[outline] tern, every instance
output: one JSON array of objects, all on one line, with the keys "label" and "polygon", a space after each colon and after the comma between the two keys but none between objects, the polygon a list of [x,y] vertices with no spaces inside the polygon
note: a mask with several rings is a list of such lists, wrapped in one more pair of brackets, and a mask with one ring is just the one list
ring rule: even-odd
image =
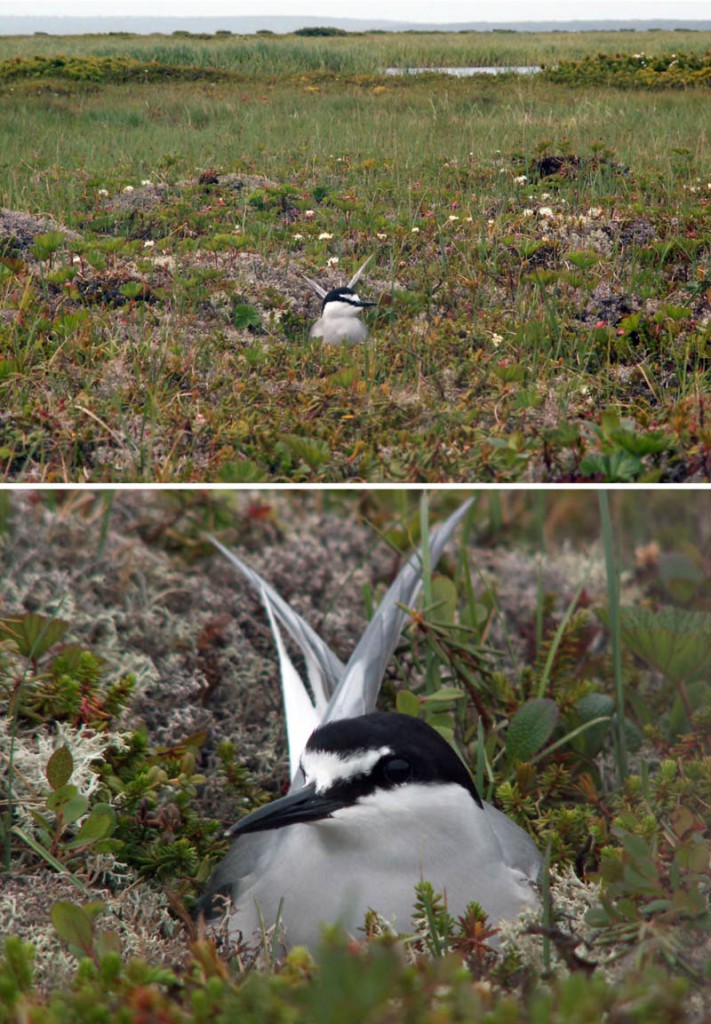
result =
[{"label": "tern", "polygon": [[[427,880],[445,897],[450,914],[462,915],[471,901],[478,902],[494,927],[538,903],[535,887],[543,860],[533,840],[503,813],[481,799],[466,766],[448,742],[426,722],[404,714],[374,711],[383,676],[408,616],[403,607],[413,604],[422,585],[422,550],[415,551],[391,585],[346,665],[262,577],[212,537],[214,544],[261,594],[279,655],[292,782],[287,795],[243,817],[227,832],[234,842],[210,880],[197,909],[213,918],[218,897],[229,897],[226,923],[229,940],[253,945],[278,921],[285,946],[317,947],[323,924],[339,924],[354,934],[371,908],[400,933],[410,930],[416,883]],[[430,561],[433,566],[468,508],[468,501],[430,535]],[[313,699],[287,655],[280,626],[288,632],[304,656]]]},{"label": "tern", "polygon": [[310,329],[309,337],[321,340],[328,344],[345,344],[349,346],[361,343],[368,337],[368,330],[360,316],[365,308],[376,306],[375,302],[361,299],[354,289],[371,259],[371,254],[351,278],[347,285],[328,291],[309,277],[303,277],[322,300],[321,315]]}]

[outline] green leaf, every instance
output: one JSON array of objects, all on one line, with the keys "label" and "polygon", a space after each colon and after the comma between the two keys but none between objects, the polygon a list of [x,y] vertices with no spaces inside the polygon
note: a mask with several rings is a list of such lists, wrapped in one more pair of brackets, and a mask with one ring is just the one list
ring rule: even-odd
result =
[{"label": "green leaf", "polygon": [[409,715],[416,718],[419,717],[420,706],[420,702],[419,698],[409,691],[403,690],[397,692],[396,701],[396,708],[398,712]]},{"label": "green leaf", "polygon": [[635,457],[642,457],[646,455],[655,454],[670,449],[673,445],[673,439],[665,434],[663,430],[640,433],[629,430],[618,430],[611,434],[612,440],[625,452]]},{"label": "green leaf", "polygon": [[329,461],[331,455],[330,448],[323,440],[308,438],[292,434],[286,434],[280,439],[293,458],[303,461],[313,470],[317,470]]},{"label": "green leaf", "polygon": [[[711,667],[711,615],[700,612],[692,612],[667,605],[655,611],[640,607],[620,607],[621,636],[624,644],[639,657],[673,681],[683,681]],[[598,613],[607,626],[605,612]]]},{"label": "green leaf", "polygon": [[0,639],[6,639],[11,641],[22,656],[35,660],[41,658],[52,646],[63,638],[68,628],[69,624],[61,619],[48,617],[37,613],[29,613],[24,615],[0,620]]},{"label": "green leaf", "polygon": [[111,834],[114,826],[114,821],[110,815],[93,811],[82,824],[75,838],[65,844],[67,851],[90,845],[107,837]]},{"label": "green leaf", "polygon": [[65,823],[70,824],[76,821],[86,813],[88,809],[88,801],[86,797],[81,794],[78,794],[61,807]]},{"label": "green leaf", "polygon": [[90,919],[81,907],[68,901],[58,901],[52,905],[50,914],[52,923],[59,936],[75,951],[90,957],[93,950],[93,928]]},{"label": "green leaf", "polygon": [[[587,724],[595,719],[604,717],[611,718],[614,711],[614,700],[607,694],[594,692],[584,695],[577,703],[577,712],[581,724]],[[610,729],[610,720],[593,726],[580,735],[576,744],[577,748],[586,752],[589,756],[593,756],[599,752]]]},{"label": "green leaf", "polygon": [[242,303],[235,305],[232,314],[232,321],[234,326],[240,329],[258,328],[261,324],[261,320],[259,312],[256,308],[248,304]]},{"label": "green leaf", "polygon": [[431,583],[432,589],[432,618],[439,623],[451,624],[454,622],[457,603],[457,590],[453,581],[448,577],[441,574],[437,574],[432,577]]},{"label": "green leaf", "polygon": [[62,245],[65,235],[61,232],[54,231],[43,234],[37,235],[31,247],[31,251],[37,260],[42,261],[47,259]]},{"label": "green leaf", "polygon": [[451,745],[454,745],[454,731],[450,725],[445,724],[448,720],[447,716],[434,716],[428,719],[429,724]]},{"label": "green leaf", "polygon": [[464,691],[456,687],[450,686],[448,687],[442,687],[435,692],[421,699],[421,704],[429,704],[446,703],[464,698]]},{"label": "green leaf", "polygon": [[66,784],[54,790],[47,798],[46,805],[51,811],[56,811],[62,808],[78,794],[78,788],[73,784]]},{"label": "green leaf", "polygon": [[660,555],[658,566],[659,577],[672,600],[676,603],[685,603],[691,600],[705,581],[706,577],[701,565],[701,554],[695,551],[698,561],[693,559],[687,554],[675,552]]},{"label": "green leaf", "polygon": [[221,482],[236,483],[258,483],[267,480],[267,474],[261,469],[257,463],[251,460],[246,459],[238,461],[226,463],[221,467],[218,473],[218,479]]},{"label": "green leaf", "polygon": [[120,286],[119,289],[120,294],[129,299],[135,299],[144,295],[145,291],[145,285],[139,281],[128,281]]},{"label": "green leaf", "polygon": [[65,744],[54,751],[48,761],[45,771],[46,776],[53,790],[57,790],[68,782],[72,775],[74,764],[72,755],[70,750]]},{"label": "green leaf", "polygon": [[603,928],[609,925],[610,921],[610,916],[603,906],[593,906],[588,909],[584,916],[585,923],[594,928]]},{"label": "green leaf", "polygon": [[568,253],[566,258],[573,265],[580,269],[586,269],[600,262],[601,257],[598,252],[591,250],[580,250]]},{"label": "green leaf", "polygon": [[506,751],[508,759],[513,762],[529,760],[550,738],[559,717],[559,711],[554,701],[548,698],[535,698],[520,707],[511,720],[506,737]]},{"label": "green leaf", "polygon": [[580,468],[582,473],[587,476],[600,476],[604,482],[610,483],[629,482],[634,482],[641,471],[643,467],[641,459],[624,451],[616,451],[609,455],[595,454],[585,457],[581,462]]},{"label": "green leaf", "polygon": [[[98,955],[102,960],[110,954],[118,955],[120,958],[121,950],[121,943],[118,933],[111,931],[99,933],[96,938],[96,950]],[[119,960],[119,968],[121,966]]]}]

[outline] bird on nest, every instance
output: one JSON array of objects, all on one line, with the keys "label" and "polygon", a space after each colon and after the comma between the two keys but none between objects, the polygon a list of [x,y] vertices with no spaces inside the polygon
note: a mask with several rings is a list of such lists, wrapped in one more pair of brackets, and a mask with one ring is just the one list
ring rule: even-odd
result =
[{"label": "bird on nest", "polygon": [[364,309],[375,306],[377,302],[361,299],[354,289],[372,258],[372,253],[351,278],[347,285],[327,290],[312,279],[303,274],[306,281],[322,301],[321,315],[309,330],[309,338],[319,339],[328,344],[344,344],[350,346],[364,342],[368,336],[368,328],[360,317]]},{"label": "bird on nest", "polygon": [[[374,710],[383,677],[422,584],[422,548],[411,555],[382,600],[347,663],[343,663],[297,612],[255,571],[212,537],[211,541],[260,594],[276,644],[281,676],[292,783],[287,794],[243,817],[226,832],[234,842],[210,880],[197,909],[214,922],[227,896],[229,904],[222,922],[231,941],[253,944],[278,922],[283,944],[317,946],[323,923],[339,923],[354,934],[372,908],[399,931],[409,931],[417,882],[427,880],[445,896],[450,914],[463,915],[470,901],[478,901],[493,928],[539,902],[534,885],[542,868],[542,855],[526,832],[481,797],[468,770],[453,747],[429,723],[407,715]],[[471,503],[466,502],[429,536],[429,558],[433,567]],[[303,655],[311,695],[289,658],[280,629],[284,628]]]}]

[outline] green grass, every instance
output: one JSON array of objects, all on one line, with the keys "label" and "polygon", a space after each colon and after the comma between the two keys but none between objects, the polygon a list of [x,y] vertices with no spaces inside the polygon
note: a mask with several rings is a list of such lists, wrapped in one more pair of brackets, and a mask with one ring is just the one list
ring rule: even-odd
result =
[{"label": "green grass", "polygon": [[139,60],[227,69],[252,74],[264,73],[274,75],[304,71],[329,70],[352,74],[375,73],[388,66],[527,65],[582,59],[600,52],[633,54],[642,51],[653,56],[669,52],[702,53],[709,49],[710,32],[681,31],[676,32],[494,33],[352,33],[344,37],[308,38],[291,35],[259,36],[222,36],[203,39],[192,36],[144,36],[0,37],[0,59],[65,54],[69,56],[129,56]]},{"label": "green grass", "polygon": [[[525,80],[386,79],[375,72],[386,63],[535,62],[589,55],[604,44],[610,52],[673,52],[661,33],[614,33],[595,39],[577,35],[407,36],[194,40],[156,37],[0,40],[0,58],[60,51],[80,59],[68,77],[7,80],[0,87],[0,184],[5,208],[50,216],[74,233],[41,260],[16,237],[0,238],[0,299],[10,312],[0,325],[0,388],[7,415],[1,454],[6,479],[89,480],[666,480],[708,478],[708,181],[702,125],[708,102],[706,89],[629,90]],[[361,289],[380,304],[368,317],[373,339],[364,350],[329,349],[306,341],[319,307],[300,274],[335,282],[348,277],[369,253],[376,253]],[[80,78],[108,73],[89,58],[143,56],[178,78],[216,68],[216,79],[122,84]],[[688,53],[708,50],[708,33],[674,33],[673,47]],[[551,154],[568,160],[555,175],[540,177],[536,162]],[[207,168],[218,183],[198,181]]]}]

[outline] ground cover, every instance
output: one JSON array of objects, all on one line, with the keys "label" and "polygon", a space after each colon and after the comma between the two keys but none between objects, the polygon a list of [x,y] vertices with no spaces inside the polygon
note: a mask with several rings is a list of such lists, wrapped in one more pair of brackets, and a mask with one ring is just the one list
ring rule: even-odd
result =
[{"label": "ground cover", "polygon": [[[334,935],[312,959],[303,950],[255,964],[198,932],[189,910],[223,848],[222,828],[252,807],[275,797],[288,775],[274,646],[260,603],[202,538],[210,529],[269,579],[342,657],[347,657],[406,551],[427,525],[417,494],[390,492],[91,492],[4,492],[0,506],[2,613],[0,617],[0,850],[4,867],[0,898],[0,1021],[27,1024],[160,1019],[172,1024],[213,1020],[480,1020],[489,1024],[613,1020],[662,1024],[701,1024],[709,1017],[709,877],[708,508],[703,492],[481,492],[392,659],[380,704],[425,717],[455,739],[483,794],[511,814],[549,854],[553,873],[546,915],[508,932],[502,955],[488,949],[486,924],[476,915],[455,923],[438,907],[409,942],[376,936],[369,945]],[[439,493],[429,500],[431,521],[451,512],[464,495]]]},{"label": "ground cover", "polygon": [[[89,38],[19,40],[0,44],[2,216],[0,220],[1,462],[6,480],[597,480],[704,480],[709,478],[709,172],[704,121],[708,40],[703,33],[672,34],[684,53],[658,48],[659,33],[615,33],[594,41],[565,34],[521,39],[516,35],[221,39]],[[379,305],[368,317],[372,339],[358,350],[323,347],[306,336],[320,309],[302,274],[332,286],[343,281],[372,253],[362,290]],[[549,77],[465,81],[383,77],[381,64],[544,63],[552,46],[557,57]]]},{"label": "ground cover", "polygon": [[633,55],[642,52],[654,57],[670,53],[702,54],[710,50],[710,32],[680,30],[637,32],[556,32],[544,33],[504,32],[420,33],[350,33],[333,37],[259,34],[239,37],[228,33],[201,36],[179,31],[170,36],[115,34],[56,38],[51,36],[0,37],[0,60],[21,57],[68,55],[72,56],[126,57],[176,65],[201,66],[262,75],[328,71],[350,74],[379,73],[385,66],[520,65],[556,64],[562,60],[580,60],[600,53]]}]

